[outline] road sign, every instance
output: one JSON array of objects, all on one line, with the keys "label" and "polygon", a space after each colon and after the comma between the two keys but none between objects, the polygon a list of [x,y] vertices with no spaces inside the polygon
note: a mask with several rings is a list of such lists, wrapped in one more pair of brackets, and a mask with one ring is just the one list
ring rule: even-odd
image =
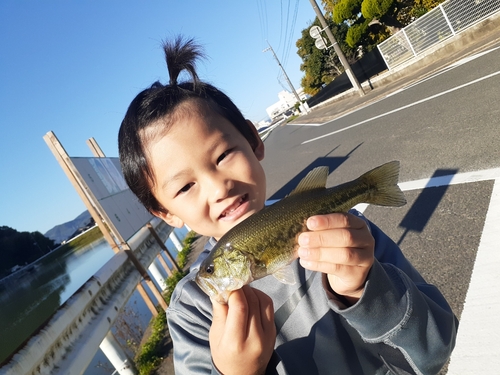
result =
[{"label": "road sign", "polygon": [[315,46],[319,49],[325,49],[327,48],[325,39],[321,36],[322,29],[318,26],[312,26],[310,29],[309,33],[311,37],[315,39]]},{"label": "road sign", "polygon": [[319,38],[315,40],[315,46],[319,49],[325,49],[327,48],[325,40],[320,36],[319,37]]},{"label": "road sign", "polygon": [[316,39],[320,36],[321,32],[321,28],[318,26],[312,26],[309,32],[311,37],[315,39]]}]

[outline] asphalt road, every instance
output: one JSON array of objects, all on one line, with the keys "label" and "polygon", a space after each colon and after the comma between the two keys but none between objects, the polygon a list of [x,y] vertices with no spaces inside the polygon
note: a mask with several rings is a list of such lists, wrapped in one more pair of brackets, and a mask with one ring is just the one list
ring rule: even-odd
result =
[{"label": "asphalt road", "polygon": [[[400,181],[404,183],[408,204],[401,208],[368,207],[364,214],[399,244],[405,254],[428,281],[438,286],[461,321],[457,346],[456,366],[448,373],[499,373],[498,341],[489,341],[491,337],[500,338],[500,328],[484,311],[500,317],[500,289],[495,285],[477,294],[471,282],[474,266],[475,279],[497,279],[499,258],[492,259],[489,270],[483,271],[477,263],[481,240],[497,235],[491,242],[498,250],[500,243],[496,231],[488,230],[492,215],[499,217],[498,193],[491,196],[495,181],[500,184],[500,139],[500,38],[493,39],[452,58],[437,62],[423,71],[413,72],[409,69],[406,77],[385,87],[378,87],[362,98],[352,96],[335,102],[274,130],[265,142],[266,156],[263,162],[268,182],[268,199],[278,199],[288,194],[303,176],[315,166],[326,165],[331,168],[327,186],[332,186],[355,178],[370,169],[391,160],[399,160],[401,164]],[[466,311],[479,311],[471,318],[466,318]],[[484,170],[493,173],[493,177],[482,177]],[[472,307],[476,300],[480,302],[476,310]],[[411,181],[430,179],[415,184]],[[470,327],[469,320],[479,325]],[[423,188],[432,185],[442,186]]]}]

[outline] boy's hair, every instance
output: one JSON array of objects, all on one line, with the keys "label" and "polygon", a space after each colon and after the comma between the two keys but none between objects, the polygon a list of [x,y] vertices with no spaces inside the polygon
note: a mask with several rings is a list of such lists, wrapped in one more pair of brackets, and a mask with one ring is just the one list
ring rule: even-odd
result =
[{"label": "boy's hair", "polygon": [[[175,121],[174,116],[182,115],[181,108],[183,103],[201,101],[205,103],[209,108],[228,120],[248,141],[254,150],[258,144],[258,135],[252,130],[240,111],[236,106],[225,94],[215,87],[199,80],[195,70],[196,59],[204,57],[202,48],[191,39],[186,41],[180,35],[171,42],[164,41],[163,48],[171,82],[167,85],[156,82],[136,96],[131,103],[121,124],[118,137],[119,156],[122,169],[127,184],[149,212],[167,212],[151,192],[155,182],[153,172],[149,163],[145,145],[150,138],[146,136],[146,129],[153,125],[161,127],[160,134],[164,134]],[[186,69],[191,76],[192,81],[177,82],[179,74]]]}]

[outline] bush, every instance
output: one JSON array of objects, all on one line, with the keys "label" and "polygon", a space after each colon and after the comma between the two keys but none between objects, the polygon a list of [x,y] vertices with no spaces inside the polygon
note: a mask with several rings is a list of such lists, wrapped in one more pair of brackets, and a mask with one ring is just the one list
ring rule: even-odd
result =
[{"label": "bush", "polygon": [[[151,323],[152,329],[152,333],[148,340],[142,347],[139,354],[136,356],[135,363],[140,375],[150,375],[160,364],[163,358],[160,352],[160,345],[164,337],[167,325],[166,314],[161,308],[159,314],[153,318]],[[178,253],[177,262],[182,271],[174,271],[171,277],[166,280],[167,290],[164,294],[164,298],[167,304],[170,304],[171,295],[176,285],[188,273],[182,270],[186,265],[189,254],[191,250],[191,244],[196,240],[197,236],[196,232],[190,231],[183,240],[183,249]]]},{"label": "bush", "polygon": [[135,359],[135,363],[140,375],[149,375],[161,362],[163,358],[159,350],[160,344],[164,338],[164,334],[167,322],[165,313],[160,312],[157,316],[152,319],[151,324],[152,333],[147,342],[143,345],[139,354]]}]

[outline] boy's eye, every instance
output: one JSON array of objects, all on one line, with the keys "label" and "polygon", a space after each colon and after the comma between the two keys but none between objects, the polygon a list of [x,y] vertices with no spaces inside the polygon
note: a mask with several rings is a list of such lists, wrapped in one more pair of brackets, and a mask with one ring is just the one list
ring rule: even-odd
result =
[{"label": "boy's eye", "polygon": [[219,156],[217,160],[217,164],[219,164],[222,160],[226,158],[226,157],[232,150],[233,149],[228,149],[230,150],[227,150]]},{"label": "boy's eye", "polygon": [[189,183],[184,186],[179,190],[178,194],[187,192],[193,185],[193,183]]}]

